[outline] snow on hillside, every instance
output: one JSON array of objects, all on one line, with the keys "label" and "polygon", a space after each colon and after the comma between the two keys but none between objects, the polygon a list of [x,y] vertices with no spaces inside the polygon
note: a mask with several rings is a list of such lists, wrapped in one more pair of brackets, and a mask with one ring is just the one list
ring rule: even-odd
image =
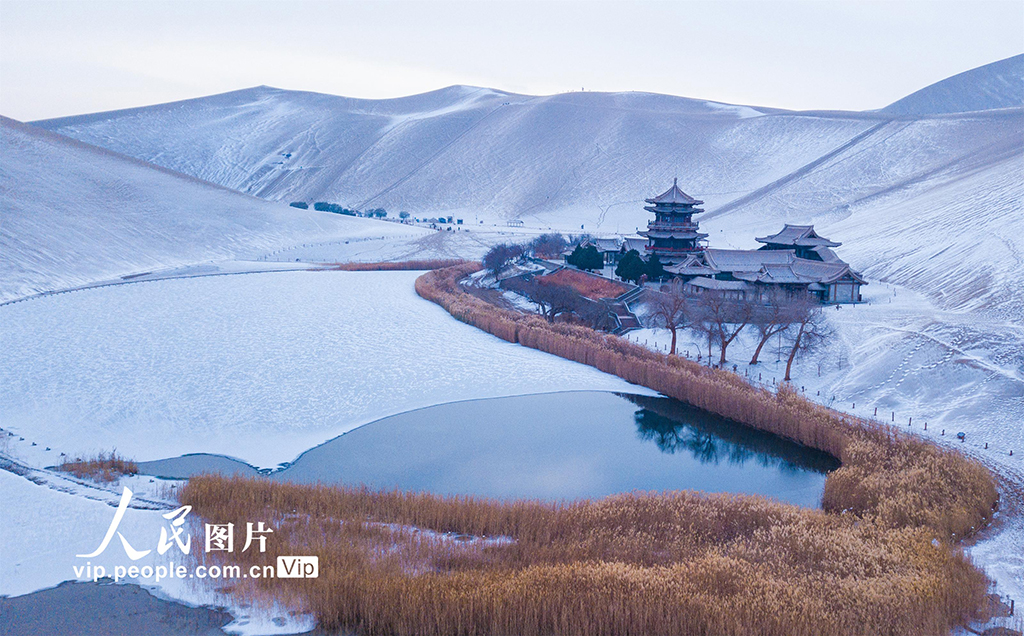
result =
[{"label": "snow on hillside", "polygon": [[652,393],[592,368],[506,342],[452,319],[442,308],[418,297],[412,287],[418,272],[323,272],[264,273],[153,281],[43,297],[0,307],[0,426],[26,439],[12,443],[17,454],[34,442],[50,449],[51,464],[59,453],[92,453],[113,448],[140,461],[198,452],[221,453],[268,468],[293,459],[303,451],[362,424],[405,411],[455,400],[567,390],[601,390]]},{"label": "snow on hillside", "polygon": [[855,144],[740,199],[708,212],[699,219],[711,242],[746,248],[758,246],[752,238],[775,232],[785,223],[813,223],[822,233],[844,244],[838,253],[869,277],[903,285],[930,296],[942,309],[982,310],[1007,320],[1024,321],[1024,288],[1019,279],[1024,261],[1024,111],[971,115],[966,117],[884,122]]},{"label": "snow on hillside", "polygon": [[[704,200],[708,213],[699,218],[717,245],[753,246],[753,237],[778,230],[782,223],[814,222],[853,249],[847,256],[856,267],[927,293],[945,308],[988,307],[1012,318],[1024,312],[1024,290],[1010,274],[1024,248],[1016,225],[1024,214],[1024,181],[1010,178],[1024,152],[1024,108],[912,119],[887,113],[791,112],[735,106],[648,93],[573,93],[536,97],[462,86],[394,100],[359,100],[261,87],[237,92],[157,106],[38,122],[40,126],[233,188],[274,200],[329,200],[353,206],[378,206],[420,215],[451,213],[477,229],[518,217],[532,227],[603,233],[630,233],[650,220],[642,199],[663,191],[675,176],[686,191]],[[926,260],[946,224],[954,221],[961,232],[950,247],[959,254],[952,267]],[[980,83],[969,92],[981,92],[994,74],[979,71],[962,81]],[[928,225],[936,206],[942,209],[942,222]]]},{"label": "snow on hillside", "polygon": [[919,115],[962,112],[1004,108],[1024,107],[1024,53],[970,70],[930,85],[903,98],[884,108],[882,112],[898,115]]},{"label": "snow on hillside", "polygon": [[210,260],[253,258],[273,250],[315,241],[415,240],[428,232],[395,224],[296,209],[241,194],[5,118],[0,120],[0,301],[147,271]]},{"label": "snow on hillside", "polygon": [[358,100],[263,87],[165,105],[35,123],[46,128],[261,197],[278,200],[330,200],[354,206],[375,205],[418,213],[442,211],[503,218],[543,214],[569,208],[583,210],[588,224],[597,223],[607,205],[641,199],[676,174],[700,191],[735,191],[778,178],[834,148],[871,125],[871,118],[751,117],[753,109],[647,93],[575,93],[533,97],[462,86],[396,100]]}]

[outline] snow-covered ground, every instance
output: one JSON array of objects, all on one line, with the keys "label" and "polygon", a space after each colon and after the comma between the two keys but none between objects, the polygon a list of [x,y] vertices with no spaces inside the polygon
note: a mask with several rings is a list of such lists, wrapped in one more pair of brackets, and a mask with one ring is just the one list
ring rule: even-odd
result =
[{"label": "snow-covered ground", "polygon": [[[784,223],[810,223],[845,246],[844,256],[857,270],[928,295],[940,309],[975,309],[1024,322],[1024,287],[1018,283],[1024,259],[1024,108],[1020,103],[1019,55],[935,85],[889,112],[789,112],[645,93],[575,93],[533,97],[462,85],[401,99],[361,100],[262,87],[169,104],[39,122],[38,126],[270,200],[328,200],[354,207],[382,207],[419,216],[454,215],[472,232],[516,217],[531,227],[600,233],[631,233],[651,220],[642,200],[664,191],[676,176],[684,190],[706,202],[699,218],[714,247],[753,247],[755,237],[778,231]],[[963,112],[956,96],[992,96],[978,104],[1000,108]],[[451,248],[451,240],[424,248],[431,255]],[[471,255],[480,250],[460,237],[461,253]]]},{"label": "snow-covered ground", "polygon": [[72,455],[115,448],[136,460],[150,460],[197,452],[221,453],[265,468],[293,460],[300,452],[371,420],[425,406],[465,399],[564,390],[637,390],[626,382],[593,369],[503,341],[450,318],[443,309],[416,296],[412,286],[418,272],[327,272],[270,273],[163,280],[91,289],[33,299],[0,308],[0,426],[33,443]]},{"label": "snow-covered ground", "polygon": [[107,279],[209,261],[257,257],[276,250],[322,242],[368,246],[415,241],[432,233],[428,230],[397,224],[298,209],[258,199],[39,129],[0,116],[0,302],[46,291],[64,289]]},{"label": "snow-covered ground", "polygon": [[[120,582],[138,583],[159,597],[198,607],[204,606],[225,607],[236,619],[225,628],[228,633],[261,635],[298,633],[312,630],[316,621],[309,615],[293,615],[279,607],[249,607],[228,594],[217,592],[231,580],[200,580],[166,575],[157,582],[157,567],[176,568],[188,563],[188,574],[194,575],[193,565],[175,544],[161,556],[157,549],[161,529],[173,530],[165,515],[179,506],[164,494],[168,487],[147,478],[124,478],[121,483],[102,489],[54,474],[29,471],[26,476],[0,469],[0,494],[4,507],[4,522],[0,526],[0,595],[15,596],[53,587],[66,580],[94,580],[100,576],[115,577],[115,567],[137,566],[153,568],[147,578],[123,577]],[[96,557],[79,559],[78,554],[92,554],[98,547],[113,518],[121,495],[119,486],[126,486],[133,490],[132,505],[126,511],[117,529],[135,550],[150,550],[149,554],[135,561],[130,560],[116,538]],[[193,543],[190,550],[203,549]],[[39,485],[28,478],[46,482]]]},{"label": "snow-covered ground", "polygon": [[[142,460],[194,452],[220,452],[266,466],[289,460],[306,448],[377,417],[443,401],[561,389],[634,389],[616,378],[493,338],[457,321],[412,293],[413,273],[293,272],[208,276],[306,267],[306,263],[480,256],[491,245],[548,231],[628,233],[651,220],[641,200],[664,190],[675,175],[684,189],[708,203],[699,219],[713,247],[755,247],[753,239],[792,223],[815,223],[821,233],[844,243],[838,254],[870,277],[866,305],[828,311],[837,335],[827,348],[797,363],[794,380],[811,396],[860,415],[895,413],[897,423],[982,459],[1007,480],[1008,510],[970,551],[1005,593],[1024,599],[1024,293],[1024,108],[923,117],[921,111],[964,110],[940,90],[924,90],[889,113],[792,113],[640,93],[574,93],[537,98],[463,86],[395,100],[361,100],[261,88],[184,102],[42,123],[46,127],[108,150],[0,118],[0,302],[101,283],[107,286],[0,305],[0,427],[0,452],[35,467],[56,463],[56,456],[113,448]],[[38,527],[70,544],[114,510],[75,486],[56,492],[0,471],[5,520],[0,526],[0,561],[0,595],[56,584],[67,564],[25,536]],[[447,232],[289,208],[292,198],[464,218],[460,231]],[[1019,69],[1017,60],[958,77],[952,99],[972,92],[999,106],[1020,92],[1003,68]],[[782,364],[770,345],[753,373],[781,379]],[[729,358],[743,372],[752,346],[745,339],[733,345]],[[134,510],[138,532],[152,532],[162,520]],[[632,333],[649,344],[667,342],[666,333]],[[199,603],[188,592],[165,589],[168,595]],[[526,221],[521,230],[504,227],[507,217]],[[968,433],[964,445],[950,439],[957,430]]]},{"label": "snow-covered ground", "polygon": [[[101,491],[39,468],[58,463],[62,452],[70,456],[112,449],[141,461],[196,452],[219,453],[271,467],[360,424],[411,409],[458,400],[550,391],[588,389],[652,393],[591,368],[506,342],[454,320],[443,309],[414,295],[413,282],[419,272],[286,272],[165,279],[98,287],[0,306],[0,457],[14,458],[31,479],[0,469],[0,498],[5,512],[0,534],[0,595],[21,595],[79,577],[72,568],[89,562],[103,566],[165,564],[176,552],[128,563],[116,539],[97,560],[75,558],[93,550],[110,523],[118,500],[117,487]],[[228,630],[239,633],[291,633],[311,628],[310,618],[243,606],[209,585],[174,579],[137,581],[160,596],[193,605],[225,605],[236,619]],[[145,509],[129,509],[120,528],[134,548],[147,549],[168,523],[160,514],[175,509],[165,483],[142,477],[123,480]],[[182,275],[210,274],[208,266],[183,269]]]},{"label": "snow-covered ground", "polygon": [[[927,298],[903,288],[877,283],[863,287],[866,303],[824,310],[835,335],[824,347],[798,358],[793,367],[793,383],[810,398],[840,410],[868,417],[893,422],[913,433],[977,457],[1005,479],[1005,515],[969,550],[973,557],[998,583],[1000,593],[1024,599],[1024,520],[1020,493],[1024,493],[1024,336],[1022,325],[982,319],[976,312],[943,311],[933,306]],[[746,331],[728,349],[728,367],[770,386],[784,378],[788,350],[774,338],[763,349],[757,366],[748,365],[757,342],[753,330]],[[628,333],[627,339],[666,352],[671,334],[663,329],[645,329]],[[699,351],[707,361],[707,344],[698,334],[687,329],[679,333],[678,350],[694,359]],[[955,440],[956,432],[966,432],[965,443]],[[716,346],[713,361],[719,360]]]}]

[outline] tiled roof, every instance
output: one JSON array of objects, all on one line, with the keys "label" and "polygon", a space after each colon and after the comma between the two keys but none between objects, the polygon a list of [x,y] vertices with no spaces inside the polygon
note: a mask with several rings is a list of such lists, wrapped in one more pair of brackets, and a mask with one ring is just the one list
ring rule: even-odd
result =
[{"label": "tiled roof", "polygon": [[705,252],[708,265],[720,271],[734,272],[739,271],[759,271],[766,263],[779,264],[788,264],[796,258],[793,250],[741,250],[707,249]]},{"label": "tiled roof", "polygon": [[620,239],[614,238],[596,238],[590,240],[590,243],[594,245],[600,252],[615,252],[619,251],[621,244]]},{"label": "tiled roof", "polygon": [[688,285],[708,289],[726,291],[745,291],[750,289],[750,285],[741,281],[724,281],[711,278],[701,277],[697,277],[687,282]]},{"label": "tiled roof", "polygon": [[645,199],[646,203],[657,204],[674,204],[697,205],[704,203],[688,195],[679,189],[677,185],[677,179],[674,179],[672,187],[665,192],[651,199]]},{"label": "tiled roof", "polygon": [[812,225],[795,225],[785,224],[783,230],[773,235],[754,239],[761,243],[777,245],[791,245],[805,247],[823,246],[828,247],[837,247],[842,243],[833,242],[816,234]]},{"label": "tiled roof", "polygon": [[850,269],[849,265],[835,257],[834,261],[817,261],[796,257],[793,250],[736,250],[706,249],[700,257],[695,256],[665,270],[671,273],[682,275],[712,275],[718,273],[727,273],[742,281],[781,284],[831,283],[848,275],[859,282],[864,283],[864,279]]},{"label": "tiled roof", "polygon": [[649,230],[638,233],[642,235],[654,238],[659,238],[687,240],[706,238],[709,234],[697,232],[692,230],[674,230],[670,231],[660,230]]},{"label": "tiled roof", "polygon": [[822,261],[827,262],[842,262],[840,258],[836,255],[834,251],[828,247],[824,246],[819,246],[812,249],[812,251],[819,255]]}]

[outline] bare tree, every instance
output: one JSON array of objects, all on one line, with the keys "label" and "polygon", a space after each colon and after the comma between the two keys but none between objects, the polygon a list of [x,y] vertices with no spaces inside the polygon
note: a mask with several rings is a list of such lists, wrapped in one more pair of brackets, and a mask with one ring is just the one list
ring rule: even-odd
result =
[{"label": "bare tree", "polygon": [[789,305],[792,319],[790,330],[793,340],[787,363],[784,381],[791,381],[791,367],[798,353],[812,350],[818,346],[827,339],[831,332],[825,320],[821,305],[813,298],[809,296],[800,298],[794,298]]},{"label": "bare tree", "polygon": [[549,233],[540,235],[533,239],[529,245],[534,255],[539,258],[553,258],[557,257],[565,250],[569,243],[563,235],[559,233]]},{"label": "bare tree", "polygon": [[604,302],[587,299],[578,295],[577,302],[577,306],[574,312],[586,325],[595,330],[609,330],[614,326],[614,321],[611,310]]},{"label": "bare tree", "polygon": [[503,244],[493,246],[485,255],[482,260],[483,266],[494,275],[496,280],[499,275],[510,263],[524,255],[526,250],[524,246],[517,244]]},{"label": "bare tree", "polygon": [[718,344],[720,351],[719,365],[726,364],[727,348],[750,322],[752,317],[752,304],[746,300],[729,298],[725,293],[713,290],[705,290],[695,296],[695,323],[708,340],[710,359],[712,344]]},{"label": "bare tree", "polygon": [[758,364],[758,358],[765,344],[773,337],[781,333],[790,327],[793,321],[790,305],[792,299],[786,291],[773,286],[769,288],[762,303],[757,304],[752,307],[751,324],[757,330],[759,341],[749,364],[753,365]]},{"label": "bare tree", "polygon": [[553,322],[560,315],[578,312],[581,297],[570,287],[549,282],[542,282],[536,279],[526,281],[517,278],[507,279],[502,284],[505,288],[527,297],[538,305],[542,314],[549,322]]},{"label": "bare tree", "polygon": [[684,292],[682,283],[678,278],[670,283],[662,286],[658,292],[647,292],[647,303],[654,326],[668,329],[671,334],[671,340],[670,355],[677,355],[677,332],[689,323],[692,303],[691,298]]}]

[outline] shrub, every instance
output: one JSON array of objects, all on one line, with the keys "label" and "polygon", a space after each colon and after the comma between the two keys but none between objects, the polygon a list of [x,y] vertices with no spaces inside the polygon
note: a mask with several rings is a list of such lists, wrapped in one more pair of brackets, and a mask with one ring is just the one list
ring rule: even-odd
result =
[{"label": "shrub", "polygon": [[620,260],[615,270],[615,274],[622,279],[638,284],[645,271],[645,263],[641,258],[637,250],[629,250]]},{"label": "shrub", "polygon": [[648,280],[655,281],[663,279],[667,274],[657,254],[651,254],[645,265],[643,273],[647,275]]},{"label": "shrub", "polygon": [[294,201],[288,204],[292,207],[293,207],[301,209],[308,209],[308,205],[306,202],[300,201]]},{"label": "shrub", "polygon": [[505,243],[494,246],[487,251],[482,260],[483,267],[489,271],[496,279],[506,267],[516,260],[522,257],[525,253],[526,249],[523,245],[512,243]]},{"label": "shrub", "polygon": [[582,244],[577,246],[566,260],[571,265],[583,270],[602,269],[605,261],[595,246],[591,245],[583,246]]},{"label": "shrub", "polygon": [[135,462],[120,456],[114,450],[108,454],[100,453],[94,457],[84,459],[80,458],[73,460],[63,458],[57,468],[61,471],[70,473],[80,478],[104,482],[112,482],[125,475],[134,475],[138,473],[138,467]]},{"label": "shrub", "polygon": [[566,249],[568,242],[562,234],[558,233],[541,234],[531,241],[529,245],[531,252],[538,258],[557,258]]},{"label": "shrub", "polygon": [[358,211],[349,209],[337,204],[322,201],[314,203],[314,209],[318,211],[323,211],[351,216],[358,216]]}]

